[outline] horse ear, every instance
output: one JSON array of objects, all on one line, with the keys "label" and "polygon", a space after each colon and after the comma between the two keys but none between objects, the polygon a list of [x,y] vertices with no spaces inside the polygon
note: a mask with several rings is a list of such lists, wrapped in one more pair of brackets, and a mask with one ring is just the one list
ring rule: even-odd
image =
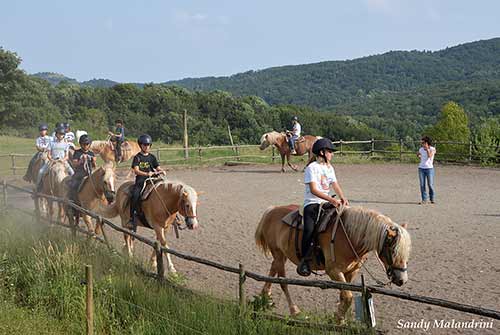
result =
[{"label": "horse ear", "polygon": [[408,225],[409,224],[405,222],[405,224],[404,222],[401,226],[406,229],[407,229]]},{"label": "horse ear", "polygon": [[183,197],[186,198],[188,197],[188,193],[185,191],[183,191]]},{"label": "horse ear", "polygon": [[205,193],[204,191],[195,192],[197,193],[197,196],[199,196]]}]

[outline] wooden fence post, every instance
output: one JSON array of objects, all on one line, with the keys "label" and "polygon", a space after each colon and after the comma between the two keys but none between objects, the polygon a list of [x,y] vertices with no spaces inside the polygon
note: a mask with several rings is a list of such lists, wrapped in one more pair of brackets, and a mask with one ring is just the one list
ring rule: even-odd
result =
[{"label": "wooden fence post", "polygon": [[240,159],[239,155],[240,157],[239,150],[239,146],[235,146],[236,156],[237,156],[236,160],[239,161]]},{"label": "wooden fence post", "polygon": [[472,160],[472,142],[473,141],[469,140],[469,164]]},{"label": "wooden fence post", "polygon": [[158,241],[155,241],[155,247],[157,266],[157,270],[158,276],[160,280],[164,279],[164,268],[163,255],[163,251]]},{"label": "wooden fence post", "polygon": [[371,149],[370,156],[372,157],[374,156],[375,144],[373,137],[372,139],[371,137]]},{"label": "wooden fence post", "polygon": [[340,147],[340,151],[339,152],[340,156],[342,156],[342,146],[343,142],[341,138],[339,142]]},{"label": "wooden fence post", "polygon": [[160,149],[159,147],[156,151],[156,153],[157,161],[160,162],[161,160],[160,153]]},{"label": "wooden fence post", "polygon": [[244,268],[244,265],[240,263],[239,266],[239,301],[240,315],[244,314],[246,307],[246,302],[245,295],[244,284],[246,280],[246,276]]},{"label": "wooden fence post", "polygon": [[13,173],[13,175],[16,175],[16,169],[15,154],[10,154],[11,158],[11,162]]},{"label": "wooden fence post", "polygon": [[399,154],[400,158],[399,156],[400,163],[402,160],[403,149],[404,143],[402,137],[400,140],[400,148],[399,152],[400,150]]},{"label": "wooden fence post", "polygon": [[200,162],[202,159],[202,151],[201,147],[199,147],[198,151],[198,155]]},{"label": "wooden fence post", "polygon": [[228,125],[228,132],[231,145],[233,147],[233,151],[237,150],[236,149],[234,145],[234,143],[231,132],[230,125]]},{"label": "wooden fence post", "polygon": [[2,182],[3,201],[3,209],[6,213],[8,205],[7,200],[7,187],[6,182],[4,179]]},{"label": "wooden fence post", "polygon": [[362,293],[363,316],[364,322],[368,328],[374,328],[376,324],[375,321],[375,316],[374,316],[372,295],[366,289],[364,278],[364,275],[361,275]]},{"label": "wooden fence post", "polygon": [[187,111],[188,110],[184,109],[183,117],[184,129],[184,158],[187,160],[189,157],[188,138],[187,116]]},{"label": "wooden fence post", "polygon": [[275,148],[273,144],[272,149],[272,163],[276,162],[275,161]]},{"label": "wooden fence post", "polygon": [[86,265],[86,287],[87,285],[86,294],[86,308],[87,330],[87,335],[92,335],[94,332],[94,327],[93,316],[94,312],[93,297],[93,282],[92,265]]}]

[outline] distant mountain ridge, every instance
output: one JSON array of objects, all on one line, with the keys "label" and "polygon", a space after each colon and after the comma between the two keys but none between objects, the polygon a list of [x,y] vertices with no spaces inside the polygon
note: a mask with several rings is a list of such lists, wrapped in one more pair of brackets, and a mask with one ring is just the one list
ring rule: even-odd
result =
[{"label": "distant mountain ridge", "polygon": [[30,75],[32,76],[43,79],[47,81],[53,85],[57,85],[62,82],[65,82],[82,86],[99,87],[105,88],[112,87],[119,83],[114,81],[106,79],[94,79],[82,82],[79,82],[75,79],[67,77],[62,74],[51,72],[41,72]]},{"label": "distant mountain ridge", "polygon": [[337,105],[351,102],[375,92],[397,92],[452,81],[480,79],[500,79],[500,37],[460,45],[433,52],[425,51],[392,51],[382,54],[344,61],[331,61],[301,65],[280,66],[257,71],[249,71],[226,77],[189,78],[166,82],[167,85],[178,85],[189,89],[206,91],[217,90],[228,91],[236,95],[258,95],[271,104],[292,104],[313,106],[319,108],[327,108]]}]

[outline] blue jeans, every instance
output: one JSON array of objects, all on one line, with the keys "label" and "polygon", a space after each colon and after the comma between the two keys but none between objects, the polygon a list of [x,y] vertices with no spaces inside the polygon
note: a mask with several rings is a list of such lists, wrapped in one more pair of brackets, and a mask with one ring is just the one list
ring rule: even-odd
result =
[{"label": "blue jeans", "polygon": [[295,150],[295,142],[298,138],[298,136],[296,135],[291,135],[293,136],[289,137],[289,142],[288,140],[290,148],[291,151]]},{"label": "blue jeans", "polygon": [[434,182],[434,168],[419,168],[419,174],[420,188],[422,201],[427,201],[428,197],[426,189],[426,180],[429,190],[429,197],[431,202],[433,202],[435,197]]}]

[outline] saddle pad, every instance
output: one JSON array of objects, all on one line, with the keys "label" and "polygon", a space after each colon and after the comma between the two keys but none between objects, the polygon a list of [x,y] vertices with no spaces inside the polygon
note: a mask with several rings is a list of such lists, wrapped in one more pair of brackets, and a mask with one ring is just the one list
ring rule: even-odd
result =
[{"label": "saddle pad", "polygon": [[167,183],[167,181],[163,178],[159,177],[161,178],[156,178],[152,179],[152,182],[149,180],[145,182],[145,186],[142,192],[141,197],[142,200],[146,200],[154,190],[154,188],[158,186],[159,185]]},{"label": "saddle pad", "polygon": [[301,136],[294,142],[296,143],[300,143],[305,141],[305,138],[302,136]]},{"label": "saddle pad", "polygon": [[[333,220],[337,212],[333,205],[324,204],[322,209],[321,214],[318,224],[318,228],[317,232],[320,233],[325,231]],[[286,215],[282,218],[282,222],[294,228],[298,228],[299,230],[303,230],[303,218],[298,209],[292,211]]]}]

